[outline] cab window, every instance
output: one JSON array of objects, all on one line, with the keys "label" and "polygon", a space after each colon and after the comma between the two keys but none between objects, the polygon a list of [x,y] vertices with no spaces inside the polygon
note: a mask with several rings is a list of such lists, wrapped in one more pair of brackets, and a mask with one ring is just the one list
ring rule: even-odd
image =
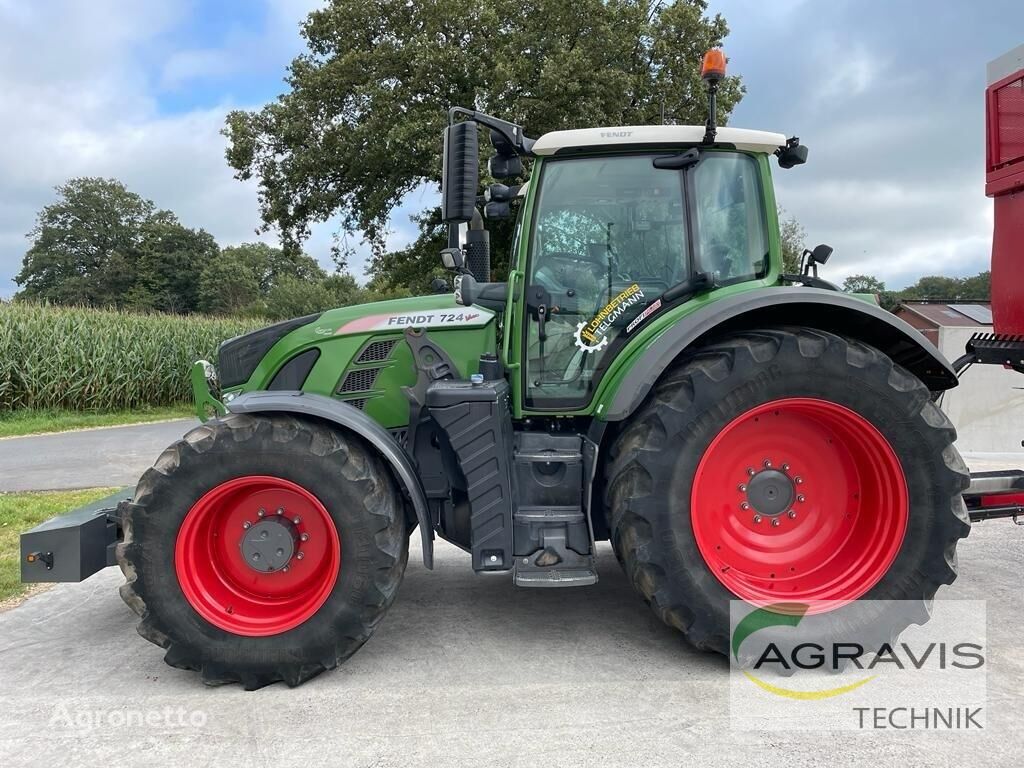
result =
[{"label": "cab window", "polygon": [[652,162],[654,156],[643,154],[546,161],[544,166],[533,220],[528,285],[540,286],[550,294],[551,309],[542,327],[535,317],[529,320],[525,346],[527,407],[581,407],[589,401],[604,358],[632,320],[668,288],[687,278],[691,268],[683,190],[683,175],[677,170],[656,169]]},{"label": "cab window", "polygon": [[693,170],[695,190],[696,230],[702,270],[715,277],[717,284],[730,284],[763,276],[767,272],[768,250],[764,213],[758,178],[758,166],[751,156],[730,152],[707,152]]}]

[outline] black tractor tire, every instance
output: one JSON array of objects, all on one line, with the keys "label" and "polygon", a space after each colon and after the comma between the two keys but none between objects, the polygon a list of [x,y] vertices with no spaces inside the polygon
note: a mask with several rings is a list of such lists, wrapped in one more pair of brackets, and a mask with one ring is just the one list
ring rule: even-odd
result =
[{"label": "black tractor tire", "polygon": [[[199,426],[166,450],[140,480],[133,503],[123,506],[124,539],[116,553],[127,582],[120,588],[122,598],[142,618],[137,631],[143,637],[166,650],[165,661],[172,667],[200,671],[203,682],[211,685],[238,682],[250,691],[281,680],[292,688],[346,660],[367,641],[396,597],[408,559],[407,523],[403,499],[388,468],[373,449],[359,438],[322,422],[283,415],[228,415]],[[176,571],[175,544],[187,515],[204,495],[237,477],[271,476],[300,486],[318,499],[337,530],[341,550],[335,582],[324,586],[326,597],[314,614],[295,627],[267,636],[249,636],[228,631],[202,617],[186,596]]]},{"label": "black tractor tire", "polygon": [[605,501],[613,544],[631,583],[664,623],[679,630],[699,649],[729,654],[730,601],[741,599],[723,585],[701,554],[691,517],[691,491],[699,464],[714,439],[741,414],[782,398],[814,398],[840,404],[870,422],[890,444],[902,467],[908,498],[908,516],[902,544],[881,579],[862,596],[863,600],[914,601],[921,609],[874,616],[883,643],[892,640],[910,624],[928,620],[931,601],[940,585],[950,584],[957,576],[956,546],[971,528],[961,494],[970,481],[967,469],[954,446],[955,428],[933,402],[922,382],[878,350],[856,340],[813,329],[767,328],[723,336],[687,353],[671,365],[613,441],[606,470]]}]

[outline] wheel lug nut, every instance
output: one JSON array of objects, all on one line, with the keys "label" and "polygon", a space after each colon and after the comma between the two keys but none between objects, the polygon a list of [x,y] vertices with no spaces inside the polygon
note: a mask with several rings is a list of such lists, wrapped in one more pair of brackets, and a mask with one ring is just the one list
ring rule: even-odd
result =
[{"label": "wheel lug nut", "polygon": [[282,572],[287,572],[290,570],[290,566],[286,565],[282,568]]},{"label": "wheel lug nut", "polygon": [[243,524],[243,529],[248,529],[251,527],[251,523],[248,521],[244,521]]},{"label": "wheel lug nut", "polygon": [[804,495],[800,494],[796,497],[798,502],[805,502],[806,499]]},{"label": "wheel lug nut", "polygon": [[760,523],[762,519],[760,515],[755,514],[753,517],[753,522],[756,524]]},{"label": "wheel lug nut", "polygon": [[277,507],[276,514],[279,515],[283,515],[284,513],[284,508],[280,507],[278,509]]},{"label": "wheel lug nut", "polygon": [[751,507],[750,506],[748,502],[742,502],[740,505],[741,510],[747,510]]},{"label": "wheel lug nut", "polygon": [[296,555],[296,559],[300,560],[304,559],[304,553],[300,551]]},{"label": "wheel lug nut", "polygon": [[799,485],[803,483],[803,479],[798,476],[794,478],[794,482]]},{"label": "wheel lug nut", "polygon": [[295,525],[299,525],[301,521],[301,517],[295,516],[292,521]]},{"label": "wheel lug nut", "polygon": [[784,463],[781,468],[784,472],[789,471],[790,467],[789,463]]},{"label": "wheel lug nut", "polygon": [[788,513],[788,517],[791,519],[795,519],[796,518],[796,514],[795,510],[790,509]]},{"label": "wheel lug nut", "polygon": [[304,542],[309,540],[310,537],[308,533],[302,533],[300,537],[300,540]]},{"label": "wheel lug nut", "polygon": [[775,527],[779,526],[780,522],[778,518],[773,518],[771,522],[771,526]]},{"label": "wheel lug nut", "polygon": [[755,474],[755,470],[751,467],[747,467],[747,473],[749,476],[753,476]]},{"label": "wheel lug nut", "polygon": [[261,508],[260,508],[257,513],[260,518],[264,517],[266,513],[265,509]]},{"label": "wheel lug nut", "polygon": [[748,487],[744,484],[740,484],[737,489],[741,492],[746,492]]},{"label": "wheel lug nut", "polygon": [[763,465],[765,468],[769,468],[772,466],[772,462],[768,459],[763,460]]}]

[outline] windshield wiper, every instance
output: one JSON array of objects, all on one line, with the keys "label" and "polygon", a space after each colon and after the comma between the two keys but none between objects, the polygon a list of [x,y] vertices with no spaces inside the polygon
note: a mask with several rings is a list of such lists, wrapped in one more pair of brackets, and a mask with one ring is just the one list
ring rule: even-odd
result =
[{"label": "windshield wiper", "polygon": [[696,164],[701,158],[701,152],[696,148],[692,148],[681,154],[653,158],[653,167],[660,169],[683,169]]}]

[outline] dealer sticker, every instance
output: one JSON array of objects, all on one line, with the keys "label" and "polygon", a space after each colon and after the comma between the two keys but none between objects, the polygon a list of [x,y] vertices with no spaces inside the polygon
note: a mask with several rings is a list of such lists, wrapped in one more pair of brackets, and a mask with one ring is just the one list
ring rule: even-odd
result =
[{"label": "dealer sticker", "polygon": [[589,321],[580,323],[576,328],[575,337],[576,346],[585,352],[595,352],[603,348],[609,341],[607,334],[617,320],[621,318],[628,309],[644,301],[645,296],[640,286],[634,283],[613,298]]}]

